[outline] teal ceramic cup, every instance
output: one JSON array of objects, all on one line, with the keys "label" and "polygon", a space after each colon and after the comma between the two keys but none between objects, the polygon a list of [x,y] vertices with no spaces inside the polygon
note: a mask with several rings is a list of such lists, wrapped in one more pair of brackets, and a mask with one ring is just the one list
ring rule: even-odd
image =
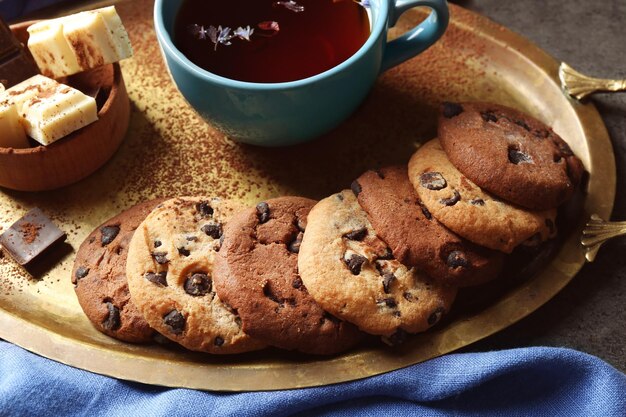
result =
[{"label": "teal ceramic cup", "polygon": [[[249,144],[265,146],[280,146],[297,144],[319,136],[333,129],[354,112],[367,95],[379,74],[422,52],[438,40],[446,29],[450,18],[446,0],[369,0],[372,32],[365,44],[351,57],[342,63],[326,71],[311,77],[291,82],[277,83],[253,83],[228,79],[211,73],[194,64],[179,51],[173,41],[175,18],[183,0],[156,0],[154,14],[156,34],[168,68],[177,87],[188,102],[206,121],[226,134],[231,139]],[[393,41],[387,42],[387,29],[394,26],[401,13],[416,6],[425,6],[431,9],[429,17],[419,25]]]}]

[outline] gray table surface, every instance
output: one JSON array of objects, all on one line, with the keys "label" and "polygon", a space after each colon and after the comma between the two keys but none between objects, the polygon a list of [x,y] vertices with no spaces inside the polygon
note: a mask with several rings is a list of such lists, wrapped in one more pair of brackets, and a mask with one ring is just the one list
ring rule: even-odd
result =
[{"label": "gray table surface", "polygon": [[[622,371],[626,371],[626,255],[626,237],[605,244],[594,263],[586,265],[567,287],[552,300],[522,321],[495,335],[468,347],[464,351],[479,351],[540,345],[572,348],[598,356]],[[529,39],[560,61],[564,61],[582,73],[596,77],[626,79],[626,0],[531,0],[513,1],[491,0],[468,0],[455,3],[484,15]],[[622,192],[626,184],[626,93],[595,95],[592,99],[604,119],[613,144],[617,168],[617,193],[612,220],[626,220],[626,192]]]},{"label": "gray table surface", "polygon": [[[555,346],[572,348],[598,356],[622,371],[626,372],[626,255],[626,237],[604,244],[594,264],[587,264],[566,288],[553,299],[528,317],[507,329],[468,347],[462,351],[481,351],[532,346]],[[492,0],[460,0],[452,2],[484,15],[531,40],[558,60],[566,62],[582,73],[597,77],[626,79],[626,0],[526,0],[514,1]],[[621,191],[626,184],[626,93],[595,95],[593,100],[604,119],[613,143],[617,168],[617,193],[612,220],[626,220],[626,193]],[[74,5],[89,1],[74,1]]]}]

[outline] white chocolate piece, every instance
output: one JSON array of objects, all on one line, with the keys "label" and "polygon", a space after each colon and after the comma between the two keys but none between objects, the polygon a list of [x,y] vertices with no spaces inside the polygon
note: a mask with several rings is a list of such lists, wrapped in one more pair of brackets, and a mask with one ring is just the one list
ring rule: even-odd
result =
[{"label": "white chocolate piece", "polygon": [[[18,114],[15,105],[8,99],[6,95],[2,94],[0,97],[0,147],[9,148],[26,148],[30,147],[27,137],[21,124],[20,123]],[[5,90],[1,83],[0,84],[0,90]]]},{"label": "white chocolate piece", "polygon": [[39,94],[52,88],[59,84],[58,82],[42,75],[36,75],[8,89],[4,94],[15,106],[18,112],[18,114],[22,112],[22,108],[26,102]]},{"label": "white chocolate piece", "polygon": [[62,22],[58,19],[39,22],[27,28],[29,33],[28,48],[43,75],[53,78],[60,78],[66,75],[74,74],[81,71],[77,58],[64,36]]},{"label": "white chocolate piece", "polygon": [[132,45],[130,41],[129,36],[114,6],[111,6],[95,10],[100,13],[106,22],[107,26],[111,32],[117,52],[118,56],[123,57],[122,59],[132,57],[133,53]]},{"label": "white chocolate piece", "polygon": [[132,47],[127,33],[116,11],[114,6],[79,13],[61,18],[39,22],[29,27],[28,31],[30,35],[28,46],[43,74],[54,78],[58,78],[119,61],[133,55]]},{"label": "white chocolate piece", "polygon": [[43,145],[47,145],[97,120],[97,108],[95,99],[73,88],[59,83],[42,75],[37,75],[9,89],[5,93],[16,107],[21,125],[28,135]]}]

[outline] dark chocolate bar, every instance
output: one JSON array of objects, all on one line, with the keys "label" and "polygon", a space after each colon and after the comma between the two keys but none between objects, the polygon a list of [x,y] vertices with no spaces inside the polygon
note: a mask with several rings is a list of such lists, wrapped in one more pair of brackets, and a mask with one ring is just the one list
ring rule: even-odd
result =
[{"label": "dark chocolate bar", "polygon": [[13,35],[10,29],[2,19],[0,16],[0,57],[13,53],[20,44],[17,40]]},{"label": "dark chocolate bar", "polygon": [[56,244],[65,240],[66,234],[59,229],[39,208],[34,208],[16,222],[0,236],[0,244],[9,255],[17,262],[21,265],[26,265],[34,259]]},{"label": "dark chocolate bar", "polygon": [[35,75],[40,73],[39,69],[31,55],[28,51],[16,38],[7,24],[0,18],[0,81],[7,89]]}]

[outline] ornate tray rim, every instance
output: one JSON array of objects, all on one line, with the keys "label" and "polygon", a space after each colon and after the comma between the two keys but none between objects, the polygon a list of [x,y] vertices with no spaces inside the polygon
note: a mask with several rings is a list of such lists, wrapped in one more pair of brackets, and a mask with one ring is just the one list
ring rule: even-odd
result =
[{"label": "ornate tray rim", "polygon": [[[162,386],[225,391],[253,391],[287,389],[318,386],[343,382],[369,377],[401,368],[448,353],[487,337],[519,321],[547,302],[569,283],[585,263],[585,256],[579,240],[584,221],[593,213],[609,219],[614,205],[616,181],[616,170],[612,145],[606,128],[595,106],[567,98],[566,110],[574,112],[589,149],[588,169],[590,176],[583,211],[585,217],[565,242],[549,265],[514,292],[506,294],[501,300],[469,319],[450,323],[444,328],[413,337],[408,345],[394,350],[357,351],[329,359],[312,359],[305,361],[280,361],[273,363],[266,377],[259,379],[259,364],[216,359],[204,360],[199,356],[189,355],[200,359],[184,363],[162,360],[156,366],[153,358],[141,357],[141,348],[133,349],[133,353],[116,351],[94,343],[68,338],[24,319],[0,307],[0,337],[39,355],[74,367],[117,378]],[[472,25],[452,20],[450,24],[456,24],[491,43],[498,44],[521,57],[536,70],[540,71],[553,88],[560,88],[558,73],[559,62],[528,40],[480,15],[473,14]]]}]

